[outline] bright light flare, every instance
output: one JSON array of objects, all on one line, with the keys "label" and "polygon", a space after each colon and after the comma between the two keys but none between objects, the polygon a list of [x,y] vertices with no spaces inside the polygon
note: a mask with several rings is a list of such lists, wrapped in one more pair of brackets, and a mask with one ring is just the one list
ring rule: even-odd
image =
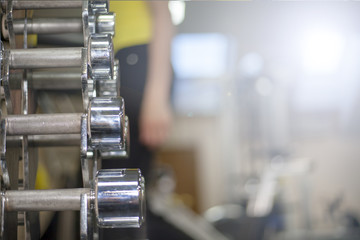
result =
[{"label": "bright light flare", "polygon": [[331,31],[327,31],[320,29],[321,30],[310,32],[305,35],[302,44],[302,58],[304,69],[306,73],[313,74],[317,74],[321,75],[334,73],[338,68],[340,63],[344,48],[344,41],[343,37],[339,34],[335,32]]},{"label": "bright light flare", "polygon": [[177,1],[169,1],[168,5],[171,15],[172,21],[174,25],[178,25],[182,23],[184,21],[185,17],[185,3],[183,0]]}]

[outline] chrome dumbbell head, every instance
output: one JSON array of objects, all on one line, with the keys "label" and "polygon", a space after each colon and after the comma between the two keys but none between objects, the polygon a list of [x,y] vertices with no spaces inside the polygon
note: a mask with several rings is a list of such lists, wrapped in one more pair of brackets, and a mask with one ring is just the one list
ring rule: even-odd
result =
[{"label": "chrome dumbbell head", "polygon": [[115,97],[120,96],[120,88],[119,69],[119,62],[120,61],[116,60],[114,62],[114,77],[111,79],[103,80],[99,80],[97,85],[97,89],[96,91],[99,97],[106,97],[104,96],[111,97]]},{"label": "chrome dumbbell head", "polygon": [[124,141],[123,148],[121,149],[109,151],[101,151],[101,158],[104,159],[113,159],[126,158],[129,156],[130,148],[130,144],[129,123],[128,118],[126,115],[125,118],[124,130],[123,141]]},{"label": "chrome dumbbell head", "polygon": [[113,13],[99,13],[101,14],[91,15],[89,17],[89,33],[92,34],[109,34],[114,37],[115,31],[115,14]]},{"label": "chrome dumbbell head", "polygon": [[103,151],[107,151],[123,149],[125,144],[124,137],[125,123],[126,125],[125,116],[125,111],[124,102],[121,97],[114,98],[110,97],[98,97],[92,99],[89,105],[88,122],[90,136],[91,148],[98,149]]},{"label": "chrome dumbbell head", "polygon": [[109,10],[109,0],[90,0],[88,6],[90,13],[94,15],[94,14],[99,13],[107,13]]},{"label": "chrome dumbbell head", "polygon": [[90,77],[95,80],[102,80],[112,79],[114,76],[114,61],[113,44],[111,36],[108,34],[97,34],[89,36],[88,49],[88,61],[90,73]]},{"label": "chrome dumbbell head", "polygon": [[100,170],[97,174],[95,180],[95,206],[96,216],[99,227],[106,228],[139,227],[144,222],[145,212],[145,191],[144,180],[139,169],[109,169],[107,170]]},{"label": "chrome dumbbell head", "polygon": [[113,13],[103,13],[96,16],[96,20],[95,31],[96,33],[109,34],[112,36],[116,35],[115,34],[115,14]]}]

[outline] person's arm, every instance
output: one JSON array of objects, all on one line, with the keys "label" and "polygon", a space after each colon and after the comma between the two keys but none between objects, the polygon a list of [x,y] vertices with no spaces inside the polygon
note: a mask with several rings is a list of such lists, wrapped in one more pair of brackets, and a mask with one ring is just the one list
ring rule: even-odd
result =
[{"label": "person's arm", "polygon": [[153,22],[153,30],[152,39],[149,45],[148,73],[142,103],[140,115],[140,141],[144,144],[152,148],[157,147],[163,143],[168,135],[172,119],[172,115],[170,105],[170,95],[171,77],[172,75],[170,61],[171,42],[174,32],[174,27],[173,27],[167,1],[149,1],[148,4],[150,5]]}]

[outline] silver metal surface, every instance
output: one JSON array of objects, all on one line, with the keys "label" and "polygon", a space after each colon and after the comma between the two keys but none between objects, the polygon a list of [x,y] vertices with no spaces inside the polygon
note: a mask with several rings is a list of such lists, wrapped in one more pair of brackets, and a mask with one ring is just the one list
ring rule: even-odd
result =
[{"label": "silver metal surface", "polygon": [[[27,135],[23,135],[22,140],[22,152],[23,174],[23,189],[30,189],[30,172],[29,174],[30,169],[29,160],[28,141],[28,137]],[[28,102],[29,98],[28,93],[28,81],[26,75],[27,70],[24,70],[24,75],[21,86],[22,93],[21,98],[21,112],[23,116],[29,115],[28,114],[28,107],[29,109]],[[27,46],[27,34],[24,35],[24,48],[28,47]],[[27,220],[25,220],[25,230],[27,227]],[[25,218],[27,218],[27,214],[25,212]],[[25,33],[27,28],[25,26]]]},{"label": "silver metal surface", "polygon": [[89,119],[90,133],[89,131],[91,146],[95,149],[100,149],[104,151],[107,151],[123,149],[124,145],[124,139],[123,141],[125,122],[125,113],[124,102],[121,97],[115,98],[103,97],[95,98],[90,102],[88,116],[89,114]]},{"label": "silver metal surface", "polygon": [[17,49],[5,50],[5,52],[9,51],[9,64],[10,68],[20,68],[24,69],[29,68],[37,68],[72,67],[81,66],[81,54],[82,48],[78,47],[76,48],[47,48],[25,49]]},{"label": "silver metal surface", "polygon": [[80,207],[80,239],[83,240],[87,240],[88,238],[88,229],[89,231],[88,222],[88,214],[89,210],[88,201],[88,194],[84,193],[86,194],[81,194]]},{"label": "silver metal surface", "polygon": [[0,214],[1,214],[0,219],[0,239],[4,239],[4,232],[5,228],[4,230],[5,224],[5,198],[2,196],[0,196],[1,205]]},{"label": "silver metal surface", "polygon": [[[37,168],[37,158],[30,158],[29,150],[28,145],[28,136],[23,134],[22,141],[22,154],[21,152],[22,159],[21,159],[23,167],[22,168],[22,184],[19,185],[19,190],[28,190],[32,188],[35,183],[35,178],[33,178],[30,172]],[[39,217],[38,213],[32,212],[23,212],[24,231],[26,240],[36,239],[40,239],[40,230]],[[23,72],[23,78],[21,82],[21,114],[26,115],[28,114],[29,103],[29,94],[27,74],[28,70],[24,69]],[[28,44],[28,21],[27,17],[29,11],[25,10],[24,26],[23,31],[23,48],[27,50]],[[35,166],[30,165],[35,162]]]},{"label": "silver metal surface", "polygon": [[104,159],[116,159],[125,158],[129,156],[130,148],[130,135],[129,130],[130,132],[129,125],[129,121],[127,116],[125,116],[124,121],[125,121],[124,128],[123,137],[124,145],[123,143],[123,148],[121,149],[110,151],[101,151],[101,158]]},{"label": "silver metal surface", "polygon": [[81,167],[82,171],[82,175],[83,187],[90,187],[90,183],[88,157],[87,152],[88,154],[88,144],[87,146],[88,140],[88,125],[87,116],[88,115],[84,114],[81,117],[81,130],[80,153]]},{"label": "silver metal surface", "polygon": [[[110,79],[114,77],[113,68],[113,49],[110,35],[114,33],[114,14],[108,14],[109,1],[99,0],[81,0],[70,1],[48,0],[0,0],[4,15],[3,32],[9,35],[10,49],[1,51],[1,70],[2,90],[6,101],[7,111],[6,117],[0,118],[1,128],[0,144],[1,148],[1,176],[4,184],[2,188],[2,208],[0,234],[1,239],[17,239],[17,227],[21,225],[24,229],[24,234],[19,236],[27,240],[41,238],[36,233],[36,221],[34,211],[45,211],[82,210],[82,223],[87,223],[87,231],[86,238],[96,239],[98,235],[93,212],[95,194],[90,188],[90,169],[92,179],[97,168],[98,149],[94,150],[89,145],[90,117],[86,114],[35,114],[27,115],[29,102],[28,89],[35,86],[39,89],[56,89],[63,85],[70,89],[69,85],[65,81],[69,79],[75,80],[71,90],[81,86],[83,94],[84,111],[92,112],[88,107],[89,100],[97,96],[95,85],[97,80]],[[80,189],[52,190],[33,190],[32,177],[33,170],[38,166],[32,166],[33,160],[32,148],[27,148],[36,144],[48,146],[56,144],[71,145],[80,145],[82,156],[85,151],[85,157],[82,161],[82,169],[86,188]],[[27,19],[27,9],[48,8],[80,8],[86,6],[87,16],[89,21],[84,36],[90,38],[91,46],[86,48],[27,49],[27,34],[82,32],[83,22],[79,19]],[[13,74],[9,69],[25,69],[24,75],[19,77],[18,84],[21,83],[22,96],[21,101],[21,115],[12,115],[14,107],[14,111],[18,112],[18,106],[12,106],[10,87],[10,78]],[[80,71],[76,74],[61,73],[66,78],[61,78],[56,88],[49,78],[44,79],[44,73],[36,74],[28,73],[26,69],[49,68],[64,68],[66,67],[78,67]],[[116,135],[124,137],[124,126],[120,124],[119,128],[112,126],[113,121],[112,110],[106,115],[107,110],[103,109],[105,114],[103,118],[112,119],[108,122],[110,131],[104,136]],[[15,49],[15,33],[24,35],[24,49]],[[25,9],[25,19],[13,19],[13,9]],[[22,154],[15,154],[15,148],[8,150],[5,159],[6,143],[22,147]],[[99,150],[103,148],[111,148],[112,143],[105,142],[100,144]],[[103,36],[89,35],[97,32],[107,33]],[[39,81],[34,84],[32,76],[38,77]],[[23,163],[22,168],[18,168],[19,160]],[[119,215],[108,216],[116,220]],[[13,162],[17,162],[17,167],[10,166]],[[9,221],[9,215],[13,216],[14,221]],[[7,213],[4,219],[5,210],[13,213]],[[116,141],[116,149],[120,145]],[[111,88],[109,80],[107,87]],[[123,185],[130,184],[123,181]],[[113,106],[118,109],[118,104]],[[124,144],[126,140],[120,140]],[[112,109],[110,104],[107,108]]]},{"label": "silver metal surface", "polygon": [[25,116],[23,115],[10,115],[6,117],[6,130],[8,135],[33,135],[56,134],[63,134],[80,133],[80,128],[81,114],[75,113],[69,114],[30,114]]},{"label": "silver metal surface", "polygon": [[[32,19],[27,19],[27,30],[28,34],[49,34],[72,33],[81,33],[83,30],[83,22],[81,18],[36,18]],[[113,36],[115,32],[115,13],[102,13],[95,16],[89,16],[90,23],[88,24],[91,26],[90,33],[93,34],[99,33],[100,34],[110,34]],[[13,29],[15,34],[23,34],[24,30],[25,23],[25,19],[13,19]],[[3,16],[2,23],[2,34],[6,40],[9,36],[9,32],[7,26],[7,22],[5,16]]]},{"label": "silver metal surface", "polygon": [[[79,18],[35,18],[33,19],[28,19],[27,28],[28,34],[46,34],[67,33],[82,33],[82,20]],[[15,34],[22,34],[24,30],[24,19],[13,19],[13,25]],[[3,29],[3,33],[6,33],[6,29]]]},{"label": "silver metal surface", "polygon": [[124,102],[122,98],[98,97],[100,98],[93,98],[89,106],[87,119],[82,120],[89,125],[81,128],[81,123],[82,113],[56,114],[40,114],[18,115],[9,115],[4,118],[6,122],[5,126],[6,134],[9,135],[36,135],[59,134],[69,134],[80,133],[84,127],[86,131],[90,126],[90,132],[88,133],[90,137],[91,146],[96,149],[107,150],[120,150],[125,148],[125,141],[127,134],[127,126],[124,107]]},{"label": "silver metal surface", "polygon": [[102,13],[96,15],[95,29],[95,33],[109,34],[112,36],[116,35],[115,34],[115,14],[113,13]]},{"label": "silver metal surface", "polygon": [[109,9],[109,0],[93,0],[89,1],[89,10],[91,14],[102,13],[107,13]]},{"label": "silver metal surface", "polygon": [[[40,9],[61,8],[81,8],[82,4],[81,0],[62,1],[56,0],[12,0],[13,4],[13,9]],[[8,4],[9,3],[5,0],[1,0],[1,5],[3,9],[7,8]]]},{"label": "silver metal surface", "polygon": [[[6,159],[6,134],[6,121],[3,119],[1,119],[0,124],[0,146],[1,150],[0,155],[0,159],[1,175],[5,190],[6,189],[10,189],[10,178],[9,171],[7,165],[8,165]],[[1,116],[1,112],[0,110],[0,114]]]},{"label": "silver metal surface", "polygon": [[[7,114],[12,114],[13,112],[12,100],[11,95],[9,79],[10,72],[9,65],[9,52],[7,51],[3,51],[4,53],[1,64],[2,64],[3,71],[1,76],[2,78],[2,80],[1,80],[4,92],[6,108],[7,110]],[[1,45],[2,47],[2,42]]]},{"label": "silver metal surface", "polygon": [[[57,134],[55,135],[32,135],[28,136],[28,145],[32,147],[44,147],[65,146],[79,146],[80,144],[80,135],[78,134]],[[22,136],[8,136],[6,139],[6,143],[8,147],[21,147]]]},{"label": "silver metal surface", "polygon": [[[65,70],[50,69],[42,70],[35,70],[28,72],[27,77],[29,81],[29,85],[32,89],[41,90],[76,90],[81,89],[81,70],[74,68],[70,68]],[[114,78],[106,80],[99,80],[97,86],[97,94],[101,97],[105,96],[112,97],[120,96],[119,92],[120,88],[118,60],[114,61]],[[20,88],[23,75],[21,72],[14,72],[10,76],[9,84],[11,89],[18,89]],[[86,73],[84,77],[86,84],[87,82],[87,78]]]},{"label": "silver metal surface", "polygon": [[68,69],[65,71],[54,70],[52,71],[32,71],[30,77],[31,83],[31,87],[35,89],[81,89],[81,82],[80,80],[81,76],[81,72],[77,69]]},{"label": "silver metal surface", "polygon": [[80,210],[80,195],[85,193],[89,193],[91,189],[83,188],[77,189],[69,189],[35,190],[24,190],[20,191],[16,190],[11,190],[5,191],[4,195],[5,199],[5,210],[8,211],[57,211],[76,210]]},{"label": "silver metal surface", "polygon": [[82,4],[82,19],[83,31],[84,47],[87,47],[88,45],[88,37],[91,36],[91,31],[95,28],[90,19],[92,15],[93,14],[89,13],[89,2],[86,0],[84,0]]},{"label": "silver metal surface", "polygon": [[105,151],[101,152],[101,157],[103,160],[114,159],[118,159],[125,158],[129,156],[128,151],[124,150],[119,150],[117,151]]},{"label": "silver metal surface", "polygon": [[87,212],[91,209],[95,208],[97,223],[99,227],[117,228],[126,227],[140,227],[144,220],[145,203],[144,186],[144,180],[139,169],[109,169],[98,171],[94,181],[94,189],[87,188],[71,189],[39,190],[9,190],[2,193],[4,199],[3,208],[6,211],[55,211],[80,210],[85,211],[84,200],[85,193],[90,200]]},{"label": "silver metal surface", "polygon": [[[80,82],[81,71],[76,68],[70,68],[61,70],[55,69],[46,69],[46,71],[42,70],[34,70],[27,73],[27,77],[29,84],[28,82],[30,88],[38,90],[77,90],[81,89],[81,80]],[[10,80],[9,81],[11,89],[17,89],[21,88],[21,82],[24,75],[20,72],[12,72],[10,76]]]},{"label": "silver metal surface", "polygon": [[[36,235],[36,211],[50,211],[81,210],[81,224],[85,229],[81,227],[81,239],[97,239],[98,233],[97,226],[108,227],[139,227],[144,219],[144,181],[139,170],[108,170],[96,172],[102,153],[109,150],[116,150],[112,154],[123,155],[127,154],[128,128],[123,99],[119,97],[119,81],[117,73],[118,66],[114,66],[114,57],[112,39],[114,33],[115,15],[109,12],[109,0],[71,0],[67,1],[57,0],[0,0],[3,15],[2,32],[9,37],[10,49],[1,49],[1,64],[0,72],[2,89],[7,108],[6,116],[0,119],[1,127],[0,144],[1,152],[0,159],[2,183],[1,194],[0,238],[17,239],[16,228],[21,225],[24,229],[24,240],[39,239]],[[33,146],[81,146],[81,164],[84,188],[80,189],[34,190],[34,170],[38,169],[34,164]],[[84,112],[80,114],[76,113],[62,114],[28,114],[29,106],[29,88],[40,89],[82,89]],[[27,49],[27,34],[44,34],[81,32],[85,35],[84,47],[74,48],[47,48]],[[57,18],[27,19],[27,9],[40,9],[44,8],[82,8],[82,18]],[[21,104],[14,106],[11,97],[10,85],[15,83],[18,87],[12,89],[18,89],[21,83]],[[24,49],[15,49],[15,34],[24,34]],[[17,9],[25,9],[25,19],[13,19],[13,12]],[[60,71],[52,72],[45,68],[70,68],[77,68],[77,72]],[[19,112],[19,105],[22,115],[12,115],[14,111]],[[9,221],[9,215],[14,216],[14,221]],[[43,69],[32,72],[26,69],[39,69]],[[16,147],[7,149],[7,145]],[[8,231],[15,234],[8,235]],[[96,98],[100,95],[105,97]],[[16,161],[17,167],[13,166]],[[20,155],[19,146],[22,151]]]},{"label": "silver metal surface", "polygon": [[33,89],[40,90],[74,90],[81,89],[80,71],[57,71],[51,72],[37,71],[33,71],[31,75],[31,79],[30,84]]},{"label": "silver metal surface", "polygon": [[98,96],[101,97],[106,96],[111,97],[115,97],[120,96],[120,85],[119,66],[119,62],[120,61],[116,60],[114,62],[114,73],[113,78],[111,78],[104,80],[99,80],[97,86],[98,87],[97,92]]},{"label": "silver metal surface", "polygon": [[80,140],[80,135],[78,134],[61,134],[57,135],[38,135],[28,136],[28,138],[29,146],[36,147],[40,147],[61,146],[79,146]]},{"label": "silver metal surface", "polygon": [[144,180],[139,169],[119,169],[115,170],[111,170],[103,170],[99,171],[95,180],[95,209],[99,227],[103,228],[140,227],[144,220],[145,203],[144,186]]},{"label": "silver metal surface", "polygon": [[96,80],[100,80],[104,79],[105,80],[113,78],[114,64],[114,60],[113,45],[111,35],[107,34],[96,34],[89,37],[88,48],[88,62],[90,66],[90,78]]},{"label": "silver metal surface", "polygon": [[[83,48],[81,55],[82,56],[81,73],[81,88],[82,96],[83,108],[85,112],[88,109],[89,103],[90,98],[93,97],[93,90],[94,86],[89,82],[88,63],[88,53],[87,48]],[[94,82],[91,83],[94,84]]]},{"label": "silver metal surface", "polygon": [[3,51],[5,58],[3,59],[5,72],[3,80],[4,91],[9,114],[12,110],[12,107],[9,86],[7,83],[9,78],[7,73],[9,68],[20,68],[24,69],[31,68],[43,68],[74,67],[78,66],[81,70],[81,85],[84,110],[86,111],[89,99],[96,96],[96,89],[95,87],[96,81],[112,79],[114,76],[114,63],[112,39],[110,35],[106,34],[96,34],[89,37],[89,47],[85,48],[57,48],[23,49],[13,49]]},{"label": "silver metal surface", "polygon": [[9,33],[8,39],[9,37],[10,48],[12,48],[12,49],[16,48],[15,38],[15,34],[13,28],[13,1],[11,0],[3,0],[3,2],[7,2],[6,13],[6,18],[8,33]]}]

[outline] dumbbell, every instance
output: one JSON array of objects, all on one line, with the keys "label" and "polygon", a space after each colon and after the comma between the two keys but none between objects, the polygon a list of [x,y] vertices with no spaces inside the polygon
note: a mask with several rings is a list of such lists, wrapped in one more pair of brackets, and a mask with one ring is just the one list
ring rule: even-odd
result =
[{"label": "dumbbell", "polygon": [[[65,146],[79,146],[81,142],[80,134],[56,134],[54,135],[28,135],[28,145],[32,147],[44,147]],[[124,143],[118,149],[114,150],[107,150],[99,149],[101,155],[101,159],[115,159],[127,157],[129,153],[129,132],[128,120],[126,116],[125,120],[124,135],[123,139]],[[21,147],[22,141],[22,136],[7,136],[6,141],[6,147]]]},{"label": "dumbbell", "polygon": [[7,143],[11,146],[20,146],[21,138],[15,136],[22,135],[28,135],[29,145],[34,146],[75,146],[81,144],[81,139],[78,133],[81,132],[82,125],[81,118],[86,117],[86,135],[89,135],[90,144],[90,149],[99,150],[103,159],[118,157],[116,158],[128,156],[129,148],[129,128],[128,117],[125,115],[124,102],[121,97],[98,97],[91,100],[87,116],[78,113],[66,114],[45,114],[23,115],[10,115],[5,118],[5,130],[7,137]]},{"label": "dumbbell", "polygon": [[[71,68],[65,70],[50,69],[46,71],[42,70],[34,70],[27,73],[27,79],[31,88],[37,90],[77,90],[81,89],[80,74],[80,70]],[[118,60],[114,60],[114,77],[110,79],[104,80],[99,80],[96,89],[96,96],[100,97],[105,96],[113,97],[120,96],[120,89],[119,68],[119,64]],[[21,82],[23,78],[23,73],[19,72],[13,72],[9,77],[9,83],[11,89],[21,89]]]},{"label": "dumbbell", "polygon": [[91,188],[67,189],[45,190],[8,190],[2,192],[3,212],[16,211],[57,211],[80,210],[81,204],[81,195],[87,194],[89,201],[89,209],[94,209],[98,227],[106,228],[139,227],[144,222],[145,204],[145,189],[144,180],[139,169],[109,169],[98,171],[94,180]]},{"label": "dumbbell", "polygon": [[[113,24],[109,24],[109,17],[111,18],[111,15],[107,15],[109,8],[109,0],[81,0],[69,1],[47,0],[39,0],[35,1],[31,0],[0,0],[0,3],[4,13],[4,30],[7,29],[9,30],[4,32],[9,39],[9,42],[12,49],[16,48],[15,39],[15,34],[19,29],[15,31],[13,14],[13,10],[24,9],[38,9],[61,8],[82,8],[82,26],[84,37],[84,41],[85,47],[87,44],[87,38],[92,34],[108,28],[114,28]],[[56,27],[52,25],[53,29],[59,30],[59,25]],[[47,29],[48,31],[50,26],[43,28],[43,30]],[[20,29],[23,29],[24,24],[21,24]],[[29,26],[34,30],[32,25]],[[101,17],[99,17],[103,14],[106,14]],[[114,18],[113,14],[112,18]],[[100,19],[100,21],[96,21]],[[44,23],[42,26],[44,27]]]},{"label": "dumbbell", "polygon": [[15,136],[29,135],[29,144],[37,146],[55,146],[59,145],[66,146],[70,146],[79,145],[80,141],[81,123],[81,118],[86,117],[87,128],[86,129],[89,133],[91,145],[92,148],[105,151],[108,150],[125,150],[128,141],[129,133],[128,117],[125,114],[124,100],[120,97],[99,97],[91,99],[87,114],[78,113],[60,114],[39,114],[17,115],[9,115],[4,117],[7,139],[11,146],[18,146],[20,139]]},{"label": "dumbbell", "polygon": [[80,78],[83,100],[84,109],[87,109],[89,98],[96,96],[95,89],[96,89],[97,81],[104,81],[114,79],[114,62],[112,38],[109,34],[95,34],[89,36],[87,48],[78,47],[76,48],[48,48],[26,49],[12,49],[2,50],[1,55],[2,55],[1,64],[3,66],[4,72],[2,72],[4,93],[8,111],[8,113],[12,114],[12,108],[9,84],[10,73],[8,69],[50,68],[73,67],[78,67],[81,69]]},{"label": "dumbbell", "polygon": [[121,97],[114,98],[112,97],[98,97],[91,100],[86,114],[75,113],[63,114],[39,114],[17,115],[9,115],[1,119],[1,126],[0,147],[1,151],[0,166],[2,170],[2,175],[4,183],[6,187],[10,187],[10,180],[6,162],[6,136],[35,135],[70,134],[80,134],[80,151],[84,186],[88,186],[90,178],[87,164],[88,156],[88,152],[93,150],[101,152],[116,151],[121,152],[123,156],[127,156],[129,140],[128,120],[125,114],[124,102]]},{"label": "dumbbell", "polygon": [[[124,103],[122,97],[98,97],[91,100],[86,116],[87,127],[90,143],[92,148],[105,151],[110,150],[114,150],[125,149],[125,141],[128,137],[127,134],[127,127]],[[84,114],[78,113],[69,113],[67,114],[40,114],[18,115],[9,115],[4,117],[6,134],[7,136],[26,135],[40,135],[63,134],[77,134],[81,133],[81,120]]]},{"label": "dumbbell", "polygon": [[[17,49],[1,50],[4,57],[2,61],[3,64],[8,63],[10,69],[25,69],[48,68],[75,67],[81,67],[85,56],[83,56],[82,52],[84,48],[80,47],[69,47],[67,48],[46,48],[24,49]],[[113,77],[113,67],[114,63],[112,37],[107,34],[96,34],[89,37],[89,43],[86,49],[87,56],[86,63],[90,68],[90,74],[93,79],[107,79]]]},{"label": "dumbbell", "polygon": [[[34,19],[17,19],[13,19],[13,29],[15,34],[23,34],[25,27],[25,21],[26,23],[26,30],[28,34],[48,34],[71,33],[79,33],[83,32],[83,20],[80,18],[36,18]],[[99,13],[94,16],[90,16],[89,19],[90,34],[109,34],[113,36],[115,32],[114,28],[115,26],[115,13]],[[7,28],[6,17],[5,14],[2,19],[2,33],[4,38],[7,39],[9,35],[9,32]]]},{"label": "dumbbell", "polygon": [[[46,9],[69,8],[80,8],[86,3],[88,4],[89,8],[92,12],[103,12],[108,11],[109,1],[107,0],[89,0],[91,1],[83,0],[62,1],[56,0],[12,0],[11,2],[13,9],[17,10],[32,9]],[[8,6],[9,1],[7,0],[1,0],[1,5],[2,9],[6,9]]]}]

